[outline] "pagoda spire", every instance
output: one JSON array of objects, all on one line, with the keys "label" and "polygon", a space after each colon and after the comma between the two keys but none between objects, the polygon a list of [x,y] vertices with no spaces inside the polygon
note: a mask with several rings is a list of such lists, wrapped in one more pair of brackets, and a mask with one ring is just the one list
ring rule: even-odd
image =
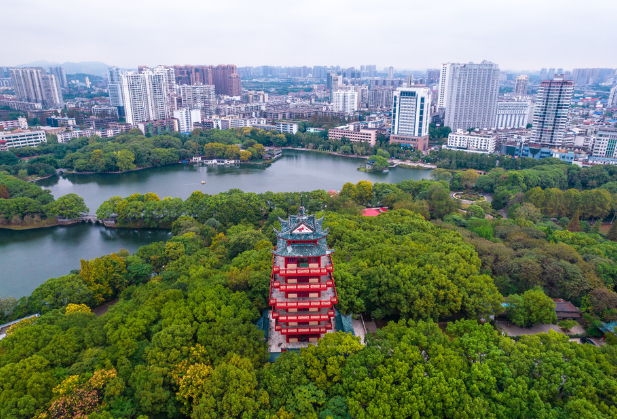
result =
[{"label": "pagoda spire", "polygon": [[299,209],[299,215],[301,216],[305,216],[305,208],[303,202],[303,195],[301,192],[301,201]]}]

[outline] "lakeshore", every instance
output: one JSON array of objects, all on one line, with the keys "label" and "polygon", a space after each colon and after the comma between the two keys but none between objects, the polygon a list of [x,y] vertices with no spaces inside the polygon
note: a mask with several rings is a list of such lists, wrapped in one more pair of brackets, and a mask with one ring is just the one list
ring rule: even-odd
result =
[{"label": "lakeshore", "polygon": [[[75,193],[83,198],[92,215],[104,201],[114,196],[127,197],[134,193],[155,193],[162,199],[169,196],[186,199],[195,191],[214,194],[234,189],[257,193],[272,192],[292,192],[318,190],[339,190],[347,182],[356,183],[361,180],[367,180],[372,182],[397,183],[408,179],[417,180],[430,178],[430,169],[411,170],[395,167],[387,173],[364,173],[356,170],[359,160],[321,152],[311,153],[293,149],[283,151],[283,155],[270,165],[240,165],[236,166],[177,164],[120,174],[65,175],[52,177],[35,182],[40,186],[51,191],[56,198],[69,193]],[[72,269],[79,268],[79,259],[90,259],[125,248],[133,253],[141,246],[156,241],[165,240],[171,236],[170,230],[142,228],[138,226],[112,228],[99,224],[76,222],[66,226],[58,225],[40,228],[0,228],[0,265],[9,267],[3,270],[3,280],[0,284],[0,296],[20,297],[28,294],[35,288],[49,278],[69,274]],[[32,263],[33,254],[37,259],[37,263]]]}]

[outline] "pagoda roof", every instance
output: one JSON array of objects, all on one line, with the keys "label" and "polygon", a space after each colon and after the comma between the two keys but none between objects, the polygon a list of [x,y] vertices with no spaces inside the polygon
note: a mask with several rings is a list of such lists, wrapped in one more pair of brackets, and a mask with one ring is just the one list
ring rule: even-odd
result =
[{"label": "pagoda roof", "polygon": [[284,240],[318,240],[327,236],[330,228],[323,229],[323,217],[318,219],[317,219],[315,215],[306,215],[304,207],[300,206],[298,215],[292,215],[287,219],[279,218],[281,226],[281,231],[274,229],[276,236]]},{"label": "pagoda roof", "polygon": [[329,248],[324,240],[319,240],[317,245],[303,246],[305,245],[288,245],[285,239],[279,238],[277,241],[277,245],[276,249],[272,250],[272,253],[279,256],[288,257],[311,257],[328,255],[334,252],[334,249]]}]

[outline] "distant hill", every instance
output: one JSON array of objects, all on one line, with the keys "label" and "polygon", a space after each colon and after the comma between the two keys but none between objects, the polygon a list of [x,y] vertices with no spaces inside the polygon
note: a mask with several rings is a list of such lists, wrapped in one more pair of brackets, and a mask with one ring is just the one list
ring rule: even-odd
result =
[{"label": "distant hill", "polygon": [[51,62],[43,60],[33,62],[16,66],[19,67],[42,67],[47,68],[51,66],[61,66],[65,68],[66,74],[74,74],[81,73],[102,76],[107,76],[107,70],[110,66],[101,62],[78,62],[80,63],[67,62],[63,63]]}]

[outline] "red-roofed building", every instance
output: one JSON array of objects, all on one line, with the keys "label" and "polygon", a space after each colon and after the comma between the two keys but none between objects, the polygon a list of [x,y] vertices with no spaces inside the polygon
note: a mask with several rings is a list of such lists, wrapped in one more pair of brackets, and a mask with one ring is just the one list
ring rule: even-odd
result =
[{"label": "red-roofed building", "polygon": [[383,207],[379,208],[367,208],[364,210],[362,215],[365,216],[377,216],[383,213],[387,212],[387,208]]}]

